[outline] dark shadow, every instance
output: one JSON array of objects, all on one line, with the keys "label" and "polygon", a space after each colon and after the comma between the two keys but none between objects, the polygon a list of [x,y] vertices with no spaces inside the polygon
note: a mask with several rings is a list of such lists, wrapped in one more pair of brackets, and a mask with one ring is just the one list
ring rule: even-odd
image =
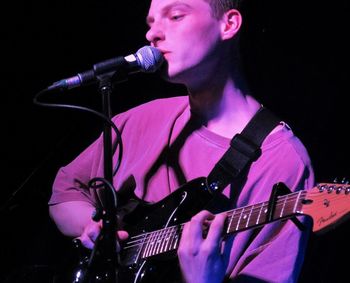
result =
[{"label": "dark shadow", "polygon": [[181,132],[174,141],[171,145],[169,145],[170,141],[168,141],[168,147],[164,148],[152,167],[150,169],[145,176],[144,182],[144,186],[145,190],[143,193],[143,198],[146,197],[148,184],[150,180],[159,169],[162,165],[166,165],[174,170],[178,183],[181,185],[187,182],[187,181],[178,160],[180,151],[187,139],[193,132],[201,127],[201,125],[197,118],[196,119],[192,114],[191,117],[184,127]]}]

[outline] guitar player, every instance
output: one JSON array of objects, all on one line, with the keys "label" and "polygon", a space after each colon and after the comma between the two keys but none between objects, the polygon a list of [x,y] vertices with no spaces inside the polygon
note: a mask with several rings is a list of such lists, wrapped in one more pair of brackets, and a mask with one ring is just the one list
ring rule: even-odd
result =
[{"label": "guitar player", "polygon": [[[123,143],[123,156],[119,169],[113,177],[113,186],[117,192],[131,191],[141,200],[151,204],[156,204],[177,191],[179,187],[198,177],[207,176],[229,147],[232,137],[240,133],[262,106],[262,102],[254,98],[242,72],[239,48],[240,32],[243,20],[238,0],[151,0],[146,21],[149,27],[146,37],[150,44],[160,50],[164,58],[160,73],[167,82],[186,85],[188,95],[153,100],[116,115],[112,120],[120,131]],[[226,217],[225,213],[215,215],[204,208],[189,218],[183,229],[177,252],[180,269],[179,282],[195,283],[238,282],[297,282],[301,269],[308,238],[308,230],[303,232],[290,221],[276,222],[225,237],[221,237]],[[243,207],[268,200],[274,183],[282,182],[292,191],[305,190],[314,186],[314,173],[308,153],[304,146],[285,122],[280,122],[266,137],[261,146],[261,155],[251,165],[241,186],[227,185],[221,193],[229,200],[230,208]],[[103,137],[101,136],[67,165],[61,167],[56,176],[49,205],[50,214],[60,231],[68,237],[79,238],[85,247],[92,249],[101,230],[102,222],[91,220],[98,201],[94,189],[86,186],[92,178],[103,176]],[[128,229],[116,232],[121,248],[131,235]],[[176,278],[169,275],[152,282],[173,282]],[[143,282],[143,277],[136,273],[133,282]],[[118,156],[118,149],[113,158],[116,164]],[[242,212],[242,218],[249,217]],[[198,201],[194,197],[193,206]]]}]

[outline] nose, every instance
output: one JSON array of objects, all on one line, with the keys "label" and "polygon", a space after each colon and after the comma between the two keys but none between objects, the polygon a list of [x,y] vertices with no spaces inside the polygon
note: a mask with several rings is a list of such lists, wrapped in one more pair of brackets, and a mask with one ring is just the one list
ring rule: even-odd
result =
[{"label": "nose", "polygon": [[157,24],[154,22],[146,34],[146,38],[153,46],[157,46],[160,40],[161,41],[165,39],[164,31],[163,30],[160,26],[161,25]]}]

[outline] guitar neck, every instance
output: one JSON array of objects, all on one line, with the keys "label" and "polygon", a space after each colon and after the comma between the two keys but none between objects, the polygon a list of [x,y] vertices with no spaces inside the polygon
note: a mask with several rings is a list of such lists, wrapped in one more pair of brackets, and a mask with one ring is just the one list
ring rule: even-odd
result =
[{"label": "guitar neck", "polygon": [[292,217],[298,214],[302,214],[301,209],[303,205],[302,202],[305,198],[306,192],[304,191],[297,192],[277,197],[272,216],[271,219],[268,214],[269,210],[269,202],[264,202],[248,206],[235,209],[228,212],[228,224],[226,230],[226,234],[229,234],[239,232],[256,227],[264,225],[267,223],[278,220]]}]

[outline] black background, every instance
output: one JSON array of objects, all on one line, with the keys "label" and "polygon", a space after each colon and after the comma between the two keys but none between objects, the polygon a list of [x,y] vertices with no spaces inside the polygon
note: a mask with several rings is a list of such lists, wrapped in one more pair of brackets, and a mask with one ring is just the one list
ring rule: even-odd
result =
[{"label": "black background", "polygon": [[[66,163],[98,136],[102,128],[101,122],[91,114],[65,109],[44,108],[32,104],[35,94],[54,82],[91,68],[93,64],[108,58],[130,54],[147,43],[144,36],[147,29],[144,19],[147,13],[148,1],[113,1],[109,0],[91,1],[47,1],[13,1],[2,8],[1,39],[1,104],[3,173],[1,191],[1,265],[0,282],[51,282],[69,254],[70,241],[62,237],[48,217],[47,202],[51,192],[51,185],[57,168]],[[347,103],[349,74],[347,61],[349,26],[349,4],[346,0],[323,1],[310,0],[306,1],[251,0],[244,8],[245,18],[242,41],[247,74],[257,98],[286,121],[307,147],[313,161],[317,182],[332,182],[334,178],[349,177],[349,144],[348,140],[349,116]],[[323,235],[312,236],[301,278],[301,282],[343,282],[347,277],[346,263],[349,252],[349,223],[345,223]],[[112,110],[116,113],[155,98],[186,94],[182,86],[170,86],[153,74],[135,74],[126,82],[118,84],[112,97]],[[100,110],[101,103],[96,84],[45,97],[49,101],[60,103],[72,103]]]}]

